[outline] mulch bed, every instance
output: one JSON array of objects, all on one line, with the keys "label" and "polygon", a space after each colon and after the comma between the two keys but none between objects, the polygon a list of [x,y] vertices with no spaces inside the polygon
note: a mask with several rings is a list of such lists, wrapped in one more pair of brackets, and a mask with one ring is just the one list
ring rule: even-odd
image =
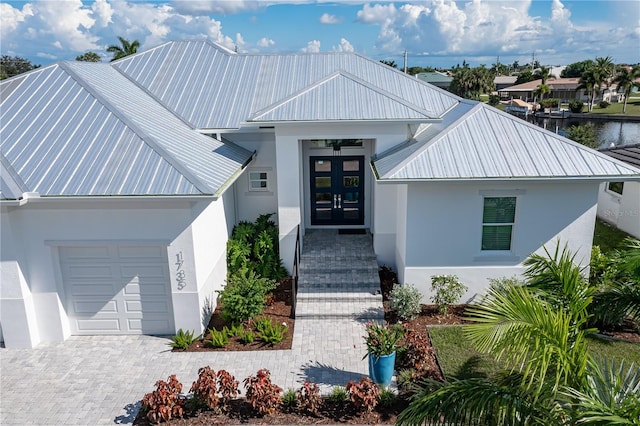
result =
[{"label": "mulch bed", "polygon": [[[277,288],[272,293],[273,296],[269,302],[263,313],[260,317],[268,318],[279,324],[286,323],[287,327],[286,335],[283,341],[274,345],[268,345],[256,338],[254,342],[246,344],[242,343],[239,337],[230,337],[228,344],[221,348],[213,348],[205,344],[199,340],[190,345],[186,351],[190,352],[209,351],[246,351],[269,350],[286,350],[291,349],[295,323],[293,316],[292,301],[292,291],[291,278],[287,278],[279,283]],[[206,329],[211,329],[222,330],[224,326],[230,325],[223,318],[219,303],[218,303]],[[209,339],[211,335],[207,332],[204,336],[205,339]],[[251,323],[246,323],[244,328],[251,328]],[[181,352],[185,350],[177,349],[172,350]]]},{"label": "mulch bed", "polygon": [[[299,413],[294,410],[283,410],[271,415],[259,416],[255,415],[252,406],[243,398],[231,401],[227,414],[216,414],[211,411],[203,411],[192,417],[172,420],[162,424],[175,425],[238,425],[242,424],[265,425],[300,425],[323,424],[395,424],[399,414],[409,403],[401,399],[394,407],[386,408],[377,408],[372,412],[360,412],[355,410],[350,403],[335,403],[323,398],[323,402],[316,415]],[[151,425],[146,419],[137,417],[133,425]]]}]

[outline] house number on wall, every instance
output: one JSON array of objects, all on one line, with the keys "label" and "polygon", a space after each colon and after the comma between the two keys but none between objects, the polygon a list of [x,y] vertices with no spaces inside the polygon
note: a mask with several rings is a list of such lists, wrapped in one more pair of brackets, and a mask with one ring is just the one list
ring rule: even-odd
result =
[{"label": "house number on wall", "polygon": [[181,290],[185,288],[187,284],[186,281],[186,273],[183,268],[184,260],[182,250],[176,254],[177,260],[175,264],[177,265],[176,274],[177,290]]}]

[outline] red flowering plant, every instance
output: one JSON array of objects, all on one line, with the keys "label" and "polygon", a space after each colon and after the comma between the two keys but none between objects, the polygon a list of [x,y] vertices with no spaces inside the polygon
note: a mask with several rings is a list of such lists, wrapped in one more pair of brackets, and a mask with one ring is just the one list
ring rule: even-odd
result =
[{"label": "red flowering plant", "polygon": [[386,325],[372,321],[366,322],[366,335],[364,336],[367,347],[367,354],[362,358],[364,359],[370,354],[379,357],[389,355],[396,351],[398,347],[398,342],[404,335],[404,331],[402,326],[398,324],[392,325]]}]

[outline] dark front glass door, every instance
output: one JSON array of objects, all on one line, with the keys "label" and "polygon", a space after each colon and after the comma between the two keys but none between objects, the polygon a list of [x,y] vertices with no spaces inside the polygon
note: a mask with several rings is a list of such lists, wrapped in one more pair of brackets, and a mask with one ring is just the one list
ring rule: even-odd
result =
[{"label": "dark front glass door", "polygon": [[364,225],[364,156],[349,156],[333,157],[323,156],[310,158],[311,218],[311,225]]}]

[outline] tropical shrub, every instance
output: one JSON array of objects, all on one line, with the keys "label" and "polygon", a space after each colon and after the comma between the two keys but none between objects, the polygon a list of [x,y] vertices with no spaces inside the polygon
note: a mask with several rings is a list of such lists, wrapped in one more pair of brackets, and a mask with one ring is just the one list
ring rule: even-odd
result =
[{"label": "tropical shrub", "polygon": [[252,330],[246,330],[240,337],[241,344],[242,343],[246,345],[251,343],[254,342],[255,338],[254,334]]},{"label": "tropical shrub", "polygon": [[380,392],[378,399],[378,406],[385,408],[392,408],[397,401],[397,396],[392,389],[388,388],[383,388]]},{"label": "tropical shrub", "polygon": [[261,313],[266,305],[266,295],[276,287],[276,282],[267,278],[261,277],[254,272],[250,271],[245,273],[240,272],[232,276],[223,290],[219,291],[222,308],[222,315],[229,321],[239,323],[252,318]]},{"label": "tropical shrub", "polygon": [[215,371],[208,366],[198,369],[198,376],[197,380],[193,382],[190,391],[193,395],[194,404],[198,407],[205,407],[214,410],[216,410],[219,404],[220,399],[217,393],[217,376]]},{"label": "tropical shrub", "polygon": [[235,378],[235,377],[228,372],[224,370],[219,370],[217,374],[218,380],[218,388],[220,395],[220,402],[222,409],[226,408],[230,401],[238,396],[239,390],[239,382]]},{"label": "tropical shrub", "polygon": [[279,256],[279,240],[278,229],[274,222],[270,219],[273,214],[265,214],[258,217],[255,223],[241,222],[235,226],[227,245],[227,264],[229,277],[248,271],[255,271],[257,275],[279,281],[288,275]]},{"label": "tropical shrub", "polygon": [[282,404],[286,409],[291,410],[297,406],[297,400],[296,402],[297,395],[296,391],[293,389],[288,389],[283,393],[282,400]]},{"label": "tropical shrub", "polygon": [[574,99],[570,101],[568,105],[571,112],[574,113],[581,113],[583,109],[584,105],[584,102],[578,99]]},{"label": "tropical shrub", "polygon": [[397,350],[399,340],[404,336],[404,330],[402,326],[398,324],[390,325],[381,324],[370,320],[366,325],[366,330],[365,341],[367,348],[367,354],[364,356],[371,355],[378,357],[389,355]]},{"label": "tropical shrub", "polygon": [[432,302],[437,305],[440,312],[446,315],[448,312],[449,306],[457,302],[468,289],[465,285],[460,282],[457,276],[453,275],[439,275],[431,277],[431,288],[435,293],[431,298]]},{"label": "tropical shrub", "polygon": [[603,109],[609,107],[610,105],[610,103],[606,101],[602,100],[604,101],[600,101],[598,105],[599,105],[599,107]]},{"label": "tropical shrub", "polygon": [[151,423],[158,423],[172,419],[181,417],[184,413],[183,402],[179,395],[182,390],[182,385],[177,379],[176,375],[170,375],[166,382],[160,380],[155,383],[156,389],[148,394],[144,395],[141,401],[141,411]]},{"label": "tropical shrub", "polygon": [[598,147],[599,143],[596,138],[596,134],[594,124],[589,123],[582,125],[574,125],[570,126],[567,130],[567,137],[581,144],[594,149]]},{"label": "tropical shrub", "polygon": [[270,377],[270,371],[266,369],[260,369],[255,376],[250,376],[244,380],[244,384],[246,391],[246,399],[258,414],[262,415],[273,414],[282,403],[282,397],[280,394],[283,389],[272,383]]},{"label": "tropical shrub", "polygon": [[298,408],[304,412],[308,413],[313,415],[317,413],[322,404],[322,399],[319,388],[317,384],[311,382],[305,381],[302,387],[298,390],[297,395],[297,404]]},{"label": "tropical shrub", "polygon": [[377,404],[380,393],[379,387],[368,377],[362,377],[359,382],[349,381],[346,386],[346,390],[350,400],[356,409],[369,412],[373,411]]},{"label": "tropical shrub", "polygon": [[560,103],[560,99],[554,98],[550,98],[546,99],[543,99],[539,102],[541,107],[544,108],[556,108],[558,107]]},{"label": "tropical shrub", "polygon": [[411,284],[405,284],[400,286],[394,286],[390,294],[390,305],[393,310],[395,310],[399,318],[403,320],[411,320],[418,316],[421,311],[421,303],[422,295],[416,287]]},{"label": "tropical shrub", "polygon": [[186,350],[192,343],[201,338],[201,335],[195,336],[195,332],[191,330],[184,331],[183,329],[179,329],[176,335],[172,336],[172,341],[168,344],[173,348]]}]

